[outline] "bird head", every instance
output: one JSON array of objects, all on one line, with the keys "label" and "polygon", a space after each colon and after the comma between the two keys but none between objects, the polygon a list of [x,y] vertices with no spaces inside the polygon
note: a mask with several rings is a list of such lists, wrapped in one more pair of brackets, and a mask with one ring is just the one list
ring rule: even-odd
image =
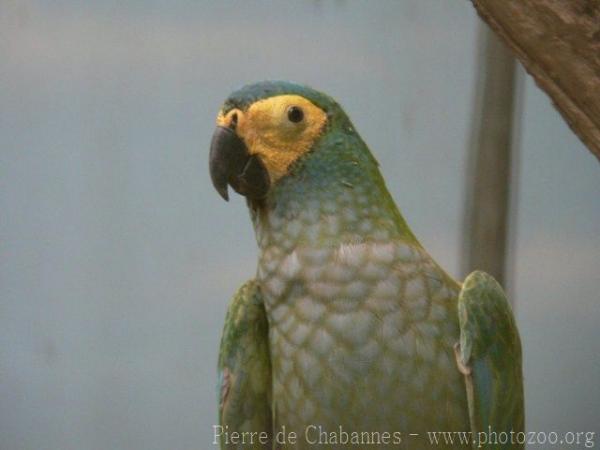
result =
[{"label": "bird head", "polygon": [[318,143],[333,129],[352,131],[352,127],[346,115],[336,102],[328,96],[308,87],[286,82],[262,82],[246,86],[231,94],[224,104],[217,117],[217,126],[211,142],[209,167],[213,185],[224,199],[228,201],[228,186],[251,200],[260,200],[266,197],[272,187],[292,172],[295,165],[318,147]]}]

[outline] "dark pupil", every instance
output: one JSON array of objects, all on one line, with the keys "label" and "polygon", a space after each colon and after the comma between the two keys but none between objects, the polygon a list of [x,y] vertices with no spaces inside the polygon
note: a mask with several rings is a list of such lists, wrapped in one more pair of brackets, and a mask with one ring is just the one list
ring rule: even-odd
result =
[{"label": "dark pupil", "polygon": [[304,115],[303,110],[296,106],[293,106],[288,109],[288,119],[292,122],[297,123],[303,120]]}]

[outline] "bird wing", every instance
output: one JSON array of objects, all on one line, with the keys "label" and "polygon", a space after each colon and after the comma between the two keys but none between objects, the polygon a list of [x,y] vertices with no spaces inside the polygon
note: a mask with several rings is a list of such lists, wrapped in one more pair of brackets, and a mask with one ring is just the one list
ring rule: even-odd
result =
[{"label": "bird wing", "polygon": [[[483,272],[475,271],[467,277],[459,294],[458,307],[460,330],[460,339],[455,348],[458,367],[465,376],[471,428],[474,438],[479,440],[473,447],[492,449],[523,449],[524,445],[518,444],[524,430],[524,402],[521,345],[511,308],[502,289],[493,277]],[[510,440],[503,445],[504,436],[500,433],[506,433]],[[509,437],[512,430],[513,438]]]},{"label": "bird wing", "polygon": [[[271,377],[271,365],[268,338],[268,323],[260,289],[256,281],[251,280],[242,285],[233,298],[227,312],[221,343],[218,366],[219,372],[219,412],[221,449],[234,450],[248,449],[265,450],[272,448]],[[233,437],[233,432],[244,433],[244,444],[238,439],[226,439],[226,432]],[[259,433],[266,433],[268,440],[261,439]]]}]

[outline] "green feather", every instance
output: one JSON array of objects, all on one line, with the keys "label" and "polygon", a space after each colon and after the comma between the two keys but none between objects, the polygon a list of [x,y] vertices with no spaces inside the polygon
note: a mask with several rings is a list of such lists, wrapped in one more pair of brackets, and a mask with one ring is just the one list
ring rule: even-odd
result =
[{"label": "green feather", "polygon": [[228,310],[223,331],[218,365],[220,386],[218,391],[219,399],[219,422],[222,428],[221,448],[231,450],[254,449],[266,450],[271,448],[269,443],[263,445],[254,436],[254,445],[226,443],[225,434],[259,432],[267,433],[270,443],[272,434],[271,395],[271,365],[268,344],[268,324],[260,291],[256,282],[252,280],[244,284],[234,296]]}]

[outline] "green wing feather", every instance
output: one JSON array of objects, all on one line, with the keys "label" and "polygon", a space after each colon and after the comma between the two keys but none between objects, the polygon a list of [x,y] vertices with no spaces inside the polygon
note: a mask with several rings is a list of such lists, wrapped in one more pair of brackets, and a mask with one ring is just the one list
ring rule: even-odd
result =
[{"label": "green wing feather", "polygon": [[[268,323],[260,289],[255,281],[251,280],[245,283],[234,296],[227,312],[221,343],[219,359],[219,420],[222,427],[221,442],[221,449],[234,450],[249,449],[264,450],[272,448],[271,380],[271,369],[268,339]],[[226,430],[232,437],[234,432],[242,433],[246,442],[227,443],[225,436]],[[260,443],[260,432],[268,434],[268,441]],[[250,438],[254,443],[248,444]]]},{"label": "green wing feather", "polygon": [[[492,449],[523,449],[524,445],[515,444],[522,437],[516,434],[524,431],[524,404],[521,345],[511,308],[501,287],[491,276],[483,272],[475,271],[467,277],[459,295],[458,306],[460,329],[460,344],[457,348],[457,363],[465,375],[471,428],[475,436],[481,436],[482,440],[477,442],[473,447]],[[505,437],[500,433],[505,433],[509,440],[507,444],[501,444]],[[512,445],[510,438],[511,430],[513,432]]]}]

